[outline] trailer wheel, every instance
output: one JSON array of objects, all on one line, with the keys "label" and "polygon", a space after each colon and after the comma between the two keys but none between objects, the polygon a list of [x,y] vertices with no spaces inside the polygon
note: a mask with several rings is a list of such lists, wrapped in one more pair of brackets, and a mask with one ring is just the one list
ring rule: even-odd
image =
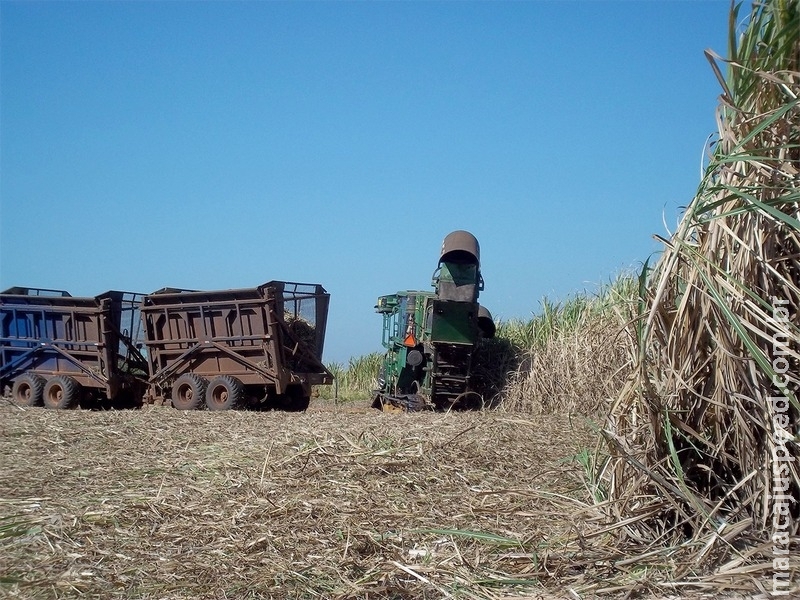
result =
[{"label": "trailer wheel", "polygon": [[14,382],[12,389],[12,398],[15,403],[21,406],[41,406],[43,403],[43,394],[46,381],[44,378],[34,373],[25,373]]},{"label": "trailer wheel", "polygon": [[289,385],[285,394],[278,397],[278,409],[290,412],[303,412],[310,406],[310,396],[307,395],[303,387],[298,385]]},{"label": "trailer wheel", "polygon": [[207,408],[214,411],[235,409],[242,405],[244,398],[244,387],[240,380],[232,376],[225,375],[214,378],[210,383],[206,391],[205,398]]},{"label": "trailer wheel", "polygon": [[192,373],[188,373],[180,376],[175,382],[172,387],[172,406],[179,410],[195,410],[201,407],[205,396],[207,385],[207,381],[202,377]]},{"label": "trailer wheel", "polygon": [[44,407],[52,409],[71,409],[76,407],[80,399],[81,387],[72,377],[61,375],[49,379],[44,387],[43,394]]}]

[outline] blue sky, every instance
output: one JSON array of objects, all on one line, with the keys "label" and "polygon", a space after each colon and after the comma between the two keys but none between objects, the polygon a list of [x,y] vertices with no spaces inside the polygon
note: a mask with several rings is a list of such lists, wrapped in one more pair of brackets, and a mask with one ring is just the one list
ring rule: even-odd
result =
[{"label": "blue sky", "polygon": [[320,283],[332,294],[324,360],[340,362],[380,349],[381,319],[373,310],[377,296],[405,289],[429,289],[443,237],[454,229],[468,229],[480,240],[485,288],[480,300],[498,319],[527,318],[539,310],[542,296],[557,300],[608,281],[623,269],[636,268],[660,246],[651,237],[672,228],[697,189],[706,138],[715,132],[719,87],[703,52],[708,48],[726,56],[728,1],[552,1],[516,2],[0,2],[0,290],[14,285],[66,289],[74,295],[96,295],[112,288],[146,293],[167,286],[197,289],[252,287],[273,279]]}]

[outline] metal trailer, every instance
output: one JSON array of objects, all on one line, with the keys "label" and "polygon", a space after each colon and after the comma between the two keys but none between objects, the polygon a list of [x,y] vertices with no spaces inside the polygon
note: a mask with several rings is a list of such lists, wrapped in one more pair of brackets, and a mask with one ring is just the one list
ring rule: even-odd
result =
[{"label": "metal trailer", "polygon": [[206,407],[211,410],[223,410],[241,407],[292,410],[304,410],[308,407],[313,385],[331,384],[334,378],[321,361],[324,343],[329,300],[329,295],[321,285],[276,281],[271,281],[258,287],[218,291],[195,291],[167,288],[145,296],[142,308],[150,375],[147,401],[158,404],[169,402],[176,408],[186,410]]},{"label": "metal trailer", "polygon": [[10,385],[12,398],[17,404],[29,406],[43,405],[49,408],[72,408],[82,405],[93,407],[105,405],[130,406],[140,403],[147,384],[147,363],[140,351],[141,320],[138,312],[143,295],[129,292],[110,291],[95,297],[73,297],[67,291],[14,287],[0,293],[0,387],[5,392]]}]

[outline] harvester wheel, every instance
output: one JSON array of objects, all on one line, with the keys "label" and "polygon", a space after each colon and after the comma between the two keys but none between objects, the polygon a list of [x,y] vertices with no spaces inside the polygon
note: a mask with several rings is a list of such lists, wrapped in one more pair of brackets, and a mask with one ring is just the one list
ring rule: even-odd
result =
[{"label": "harvester wheel", "polygon": [[17,405],[24,406],[41,406],[43,403],[43,393],[46,381],[44,378],[34,373],[25,373],[14,382],[12,389],[12,399]]},{"label": "harvester wheel", "polygon": [[172,387],[172,403],[173,407],[179,410],[195,410],[201,407],[204,399],[208,383],[204,378],[193,373],[189,373],[180,376],[175,382]]},{"label": "harvester wheel", "polygon": [[205,400],[207,408],[214,411],[235,409],[242,405],[244,400],[244,387],[240,380],[232,376],[225,375],[214,378],[209,384],[205,396]]},{"label": "harvester wheel", "polygon": [[456,397],[456,398],[448,408],[458,410],[466,410],[479,411],[484,409],[485,405],[483,397],[475,391],[467,391]]},{"label": "harvester wheel", "polygon": [[60,375],[48,380],[44,387],[43,394],[44,407],[54,409],[71,409],[77,407],[79,402],[82,388],[72,377]]}]

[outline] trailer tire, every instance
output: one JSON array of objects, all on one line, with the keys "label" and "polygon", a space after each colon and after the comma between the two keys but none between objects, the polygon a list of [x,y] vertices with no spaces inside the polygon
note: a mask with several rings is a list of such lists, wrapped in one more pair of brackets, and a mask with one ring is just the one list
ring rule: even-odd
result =
[{"label": "trailer tire", "polygon": [[44,387],[43,394],[43,400],[45,408],[56,409],[69,409],[76,408],[79,402],[82,388],[80,384],[71,377],[63,375],[59,375],[48,380]]},{"label": "trailer tire", "polygon": [[222,375],[215,378],[210,382],[206,390],[205,396],[205,400],[207,408],[213,411],[228,410],[239,408],[244,402],[244,387],[240,380],[234,377],[226,375]]},{"label": "trailer tire", "polygon": [[303,412],[307,410],[310,405],[310,396],[301,396],[292,400],[290,407],[287,410],[290,412]]},{"label": "trailer tire", "polygon": [[204,400],[208,382],[202,377],[192,373],[188,373],[180,376],[173,384],[172,389],[171,401],[173,407],[179,410],[196,410],[200,408]]},{"label": "trailer tire", "polygon": [[43,406],[43,394],[46,380],[38,374],[32,373],[26,373],[14,381],[12,389],[12,398],[15,403],[20,406]]},{"label": "trailer tire", "polygon": [[285,394],[279,397],[278,409],[290,412],[303,412],[310,406],[310,397],[302,386],[296,385],[289,385]]}]

